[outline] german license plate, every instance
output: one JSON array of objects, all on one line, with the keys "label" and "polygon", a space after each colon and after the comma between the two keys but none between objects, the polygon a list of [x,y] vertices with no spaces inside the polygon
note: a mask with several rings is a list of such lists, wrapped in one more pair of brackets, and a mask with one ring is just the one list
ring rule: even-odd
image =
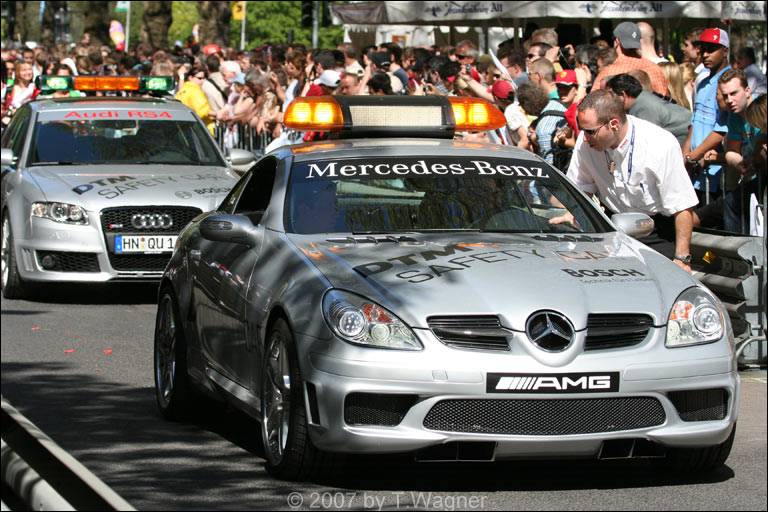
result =
[{"label": "german license plate", "polygon": [[136,236],[120,235],[115,236],[115,248],[114,252],[117,254],[132,253],[159,253],[172,252],[174,248],[178,236],[163,235],[151,236],[144,236],[138,235]]}]

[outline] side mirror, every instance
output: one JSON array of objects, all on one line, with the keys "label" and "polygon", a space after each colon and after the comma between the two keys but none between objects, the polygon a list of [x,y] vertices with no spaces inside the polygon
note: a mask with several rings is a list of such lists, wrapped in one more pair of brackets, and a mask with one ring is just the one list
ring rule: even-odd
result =
[{"label": "side mirror", "polygon": [[252,164],[257,160],[254,154],[246,150],[240,149],[231,149],[228,156],[228,160],[233,167],[247,166]]},{"label": "side mirror", "polygon": [[257,245],[259,240],[259,235],[257,229],[247,217],[239,215],[221,214],[213,214],[202,221],[200,225],[200,232],[205,239],[218,242],[242,244],[252,248]]},{"label": "side mirror", "polygon": [[640,213],[622,213],[612,215],[611,219],[614,225],[621,231],[634,238],[642,238],[650,235],[654,228],[654,221],[647,215]]},{"label": "side mirror", "polygon": [[2,148],[0,151],[0,165],[5,166],[12,166],[14,163],[14,159],[13,150],[9,148]]}]

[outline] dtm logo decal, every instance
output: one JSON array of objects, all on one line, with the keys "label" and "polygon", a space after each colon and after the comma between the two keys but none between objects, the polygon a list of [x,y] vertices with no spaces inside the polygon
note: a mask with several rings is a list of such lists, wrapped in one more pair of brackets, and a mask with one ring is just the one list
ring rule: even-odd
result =
[{"label": "dtm logo decal", "polygon": [[619,391],[619,372],[604,372],[601,373],[536,374],[522,374],[488,373],[487,378],[486,393],[558,394],[614,392]]}]

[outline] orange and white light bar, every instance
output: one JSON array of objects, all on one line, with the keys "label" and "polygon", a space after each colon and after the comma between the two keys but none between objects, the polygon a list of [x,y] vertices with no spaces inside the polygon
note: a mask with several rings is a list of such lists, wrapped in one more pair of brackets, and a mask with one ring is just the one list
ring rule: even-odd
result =
[{"label": "orange and white light bar", "polygon": [[503,114],[494,104],[478,98],[427,96],[318,96],[298,98],[290,103],[284,116],[284,122],[287,128],[304,131],[343,132],[348,136],[396,136],[408,133],[414,136],[450,138],[457,131],[481,131],[497,129],[507,124]]},{"label": "orange and white light bar", "polygon": [[55,91],[77,90],[82,91],[127,91],[150,92],[167,92],[173,89],[174,84],[172,76],[147,76],[143,77],[125,76],[75,76],[77,77],[44,75],[37,78],[37,86],[45,94]]}]

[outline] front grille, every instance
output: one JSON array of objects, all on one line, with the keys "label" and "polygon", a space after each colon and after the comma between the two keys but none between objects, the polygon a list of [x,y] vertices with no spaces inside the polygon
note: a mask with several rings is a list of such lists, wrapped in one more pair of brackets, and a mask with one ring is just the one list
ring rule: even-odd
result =
[{"label": "front grille", "polygon": [[498,317],[493,315],[479,315],[475,316],[434,316],[426,318],[428,325],[437,338],[446,345],[458,348],[490,350],[509,350],[508,337],[511,333],[503,328]]},{"label": "front grille", "polygon": [[61,251],[36,251],[38,262],[42,267],[43,258],[49,256],[55,259],[55,265],[44,269],[48,271],[71,272],[100,272],[97,255],[93,253],[59,252]]},{"label": "front grille", "polygon": [[590,314],[588,318],[587,335],[585,350],[598,350],[619,348],[631,346],[641,343],[646,337],[650,328],[654,323],[650,316],[642,314]]},{"label": "front grille", "polygon": [[151,254],[116,254],[109,252],[109,258],[112,268],[119,271],[164,271],[173,253]]},{"label": "front grille", "polygon": [[668,396],[683,421],[704,421],[721,420],[726,417],[728,406],[728,392],[724,389],[710,389],[706,390],[696,390],[690,391],[670,392]]},{"label": "front grille", "polygon": [[[164,235],[177,234],[195,217],[201,213],[201,209],[189,207],[163,206],[132,206],[130,207],[122,207],[108,208],[101,211],[101,222],[104,233],[125,234],[160,234]],[[173,220],[173,226],[169,229],[162,230],[152,229],[137,229],[132,226],[131,219],[134,214],[153,214],[170,215]]]},{"label": "front grille", "polygon": [[344,414],[345,422],[349,425],[362,425],[397,426],[418,398],[414,395],[389,395],[366,393],[352,393],[347,396],[345,400]]},{"label": "front grille", "polygon": [[623,398],[575,399],[534,399],[530,400],[510,399],[454,399],[440,401],[430,410],[423,422],[425,428],[440,431],[512,435],[570,435],[634,430],[664,424],[665,415],[662,405],[657,399],[648,397],[628,397]]},{"label": "front grille", "polygon": [[[119,271],[154,272],[162,272],[170,260],[172,253],[150,254],[114,254],[115,235],[176,235],[195,217],[201,213],[201,209],[189,207],[165,206],[131,206],[123,207],[108,208],[101,211],[101,224],[104,232],[110,263],[113,269]],[[151,214],[170,215],[173,220],[173,226],[168,229],[136,229],[131,222],[131,217],[136,214]]]}]

